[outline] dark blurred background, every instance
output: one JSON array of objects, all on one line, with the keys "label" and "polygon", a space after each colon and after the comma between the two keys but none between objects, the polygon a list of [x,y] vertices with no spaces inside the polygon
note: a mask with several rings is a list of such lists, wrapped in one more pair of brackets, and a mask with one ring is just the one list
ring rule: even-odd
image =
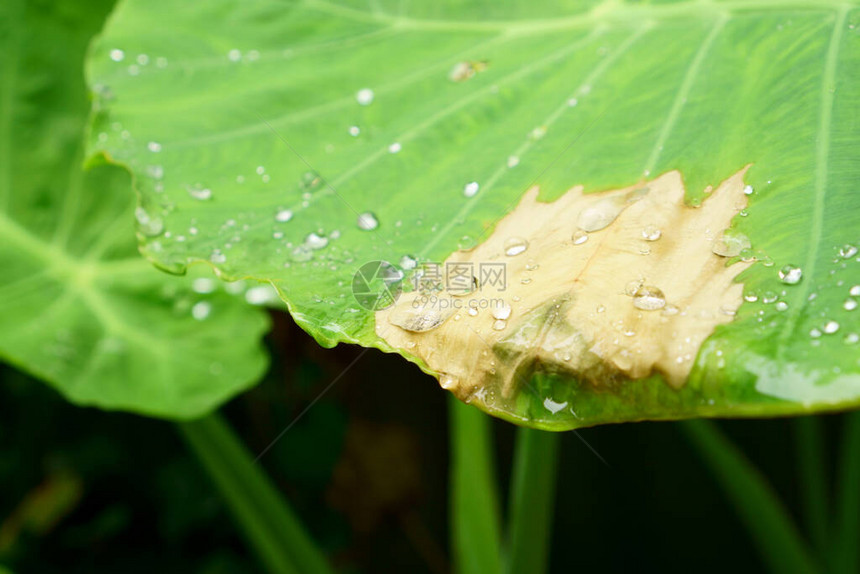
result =
[{"label": "dark blurred background", "polygon": [[[240,538],[222,501],[171,423],[123,414],[73,407],[43,384],[5,366],[0,371],[0,563],[19,573],[138,572],[263,572]],[[259,460],[341,572],[445,572],[449,571],[447,394],[433,380],[399,357],[370,350]],[[674,423],[635,423],[565,433],[562,439],[551,568],[552,572],[742,572],[763,569],[739,518]],[[358,347],[321,348],[283,313],[273,312],[275,327],[267,340],[273,364],[260,386],[231,402],[223,411],[251,451],[258,454],[362,352]],[[793,420],[779,419],[766,421],[726,421],[721,426],[768,478],[795,516],[800,506]],[[514,426],[496,420],[497,464],[502,494],[508,485]],[[841,416],[824,417],[833,447]]]}]

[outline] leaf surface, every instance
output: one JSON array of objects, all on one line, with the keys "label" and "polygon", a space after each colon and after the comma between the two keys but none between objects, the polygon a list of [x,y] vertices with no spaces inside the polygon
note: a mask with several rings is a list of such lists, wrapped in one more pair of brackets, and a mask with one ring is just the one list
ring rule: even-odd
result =
[{"label": "leaf surface", "polygon": [[[690,355],[688,373],[680,385],[668,384],[660,370],[628,377],[623,369],[594,380],[541,359],[518,368],[519,382],[510,400],[494,400],[497,389],[483,384],[465,396],[492,413],[533,426],[560,429],[623,420],[778,414],[846,407],[860,403],[860,313],[852,287],[860,283],[858,260],[860,111],[860,12],[854,3],[789,0],[741,2],[503,2],[305,2],[221,0],[195,6],[125,0],[92,50],[87,74],[96,98],[90,149],[132,169],[143,212],[143,251],[156,263],[172,270],[205,259],[230,276],[273,281],[297,321],[326,347],[342,341],[399,352],[444,380],[445,368],[425,357],[455,352],[443,340],[422,353],[381,336],[379,317],[352,295],[353,276],[363,264],[382,259],[403,270],[405,291],[423,264],[447,261],[456,251],[481,245],[534,185],[540,202],[554,202],[577,185],[587,194],[640,186],[673,171],[680,176],[687,205],[701,205],[707,194],[740,172],[752,193],[731,224],[751,245],[742,254],[743,301]],[[490,344],[486,361],[506,361],[503,350]],[[512,322],[529,312],[513,302]],[[715,243],[723,229],[700,230]],[[671,225],[659,241],[673,241]],[[516,256],[542,258],[543,254],[526,251]],[[511,284],[527,278],[508,274]]]}]

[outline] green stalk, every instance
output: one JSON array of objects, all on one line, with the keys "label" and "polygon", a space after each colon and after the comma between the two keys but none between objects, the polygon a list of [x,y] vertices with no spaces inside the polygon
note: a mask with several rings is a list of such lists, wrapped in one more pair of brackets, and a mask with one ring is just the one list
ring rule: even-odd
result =
[{"label": "green stalk", "polygon": [[509,505],[509,550],[506,563],[506,573],[511,574],[541,574],[546,571],[553,518],[559,436],[555,433],[518,427],[517,432],[513,466],[513,472]]},{"label": "green stalk", "polygon": [[860,413],[852,413],[846,416],[839,466],[835,548],[832,554],[834,561],[833,572],[855,573],[860,569],[860,553],[857,548],[860,543]]},{"label": "green stalk", "polygon": [[229,426],[216,412],[197,420],[178,424],[181,433],[212,479],[237,521],[247,541],[269,572],[280,574],[330,573],[331,569],[323,556],[308,536],[300,522]]},{"label": "green stalk", "polygon": [[458,574],[501,574],[500,517],[492,447],[491,418],[474,407],[462,403],[452,395],[450,399],[449,417],[452,460],[450,472],[451,492],[452,547],[454,556],[455,570]]},{"label": "green stalk", "polygon": [[822,557],[826,555],[828,541],[828,500],[827,483],[825,475],[824,442],[820,419],[814,416],[806,416],[795,419],[798,456],[798,469],[803,487],[804,508],[810,539],[818,555]]},{"label": "green stalk", "polygon": [[762,557],[772,572],[782,574],[794,573],[803,574],[818,572],[819,568],[812,559],[807,547],[791,517],[765,478],[719,430],[713,423],[703,420],[694,420],[680,423],[688,438],[696,447],[696,451],[710,469],[741,517],[757,546]]}]

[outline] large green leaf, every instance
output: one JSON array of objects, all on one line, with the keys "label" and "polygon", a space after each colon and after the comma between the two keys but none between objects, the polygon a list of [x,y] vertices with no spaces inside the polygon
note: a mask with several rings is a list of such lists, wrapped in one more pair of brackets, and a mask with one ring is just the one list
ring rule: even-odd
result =
[{"label": "large green leaf", "polygon": [[82,68],[87,42],[101,24],[111,3],[46,3],[11,0],[0,7],[0,99],[0,344],[0,357],[52,384],[73,402],[171,417],[189,417],[201,414],[256,381],[267,364],[259,339],[269,323],[261,312],[217,288],[213,279],[176,278],[157,271],[136,252],[133,222],[134,198],[126,171],[107,165],[84,172],[81,167],[88,106]]},{"label": "large green leaf", "polygon": [[[860,199],[856,189],[860,163],[860,29],[860,12],[852,2],[785,0],[738,2],[441,2],[218,1],[188,5],[167,0],[122,2],[90,54],[88,74],[96,98],[90,149],[132,169],[140,199],[140,228],[144,253],[162,267],[181,271],[189,262],[208,260],[227,276],[272,280],[298,322],[326,347],[343,341],[397,351],[440,375],[406,346],[397,349],[377,334],[377,317],[360,306],[350,291],[354,272],[367,261],[384,260],[410,267],[408,258],[437,262],[482,240],[535,182],[542,201],[554,201],[577,183],[590,192],[628,186],[679,169],[690,205],[702,202],[706,191],[751,164],[743,179],[755,191],[733,226],[749,237],[757,261],[740,276],[747,298],[731,322],[721,325],[689,359],[692,368],[680,389],[672,386],[656,371],[644,377],[584,378],[535,359],[519,370],[515,394],[502,400],[492,387],[470,397],[486,410],[536,427],[567,428],[610,421],[726,415],[761,415],[846,407],[860,403],[860,311],[853,311],[852,286],[859,283]],[[777,274],[787,264],[802,268],[802,281],[787,284]],[[434,343],[437,362],[458,351],[456,344]],[[364,212],[375,213],[376,229],[357,225]],[[504,364],[503,348],[488,349]]]}]

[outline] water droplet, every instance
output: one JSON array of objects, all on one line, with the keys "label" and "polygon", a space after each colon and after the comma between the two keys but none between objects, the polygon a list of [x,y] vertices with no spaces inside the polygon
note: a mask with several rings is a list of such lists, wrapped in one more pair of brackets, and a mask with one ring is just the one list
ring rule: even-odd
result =
[{"label": "water droplet", "polygon": [[292,252],[292,257],[294,261],[298,262],[302,262],[309,261],[313,256],[311,248],[306,245],[302,244],[294,248]]},{"label": "water droplet", "polygon": [[575,107],[578,103],[578,102],[577,98],[570,98],[569,100],[568,98],[567,105],[570,107]]},{"label": "water droplet", "polygon": [[309,248],[315,250],[321,249],[327,246],[329,241],[327,237],[320,235],[315,232],[311,232],[306,236],[304,244]]},{"label": "water droplet", "polygon": [[358,216],[357,220],[357,224],[359,228],[366,231],[370,231],[374,230],[379,226],[379,222],[376,216],[371,212],[364,212]]},{"label": "water droplet", "polygon": [[232,49],[227,53],[227,58],[232,62],[237,62],[241,60],[241,51],[237,49]]},{"label": "water droplet", "polygon": [[543,402],[544,408],[554,415],[566,408],[568,404],[566,401],[561,403],[553,401],[551,398],[545,398]]},{"label": "water droplet", "polygon": [[400,152],[402,148],[401,144],[399,142],[395,142],[391,144],[390,144],[388,148],[388,152],[392,154],[395,154]]},{"label": "water droplet", "polygon": [[504,320],[499,319],[499,320],[494,321],[492,325],[492,329],[498,331],[504,330],[507,326],[507,322]]},{"label": "water droplet", "polygon": [[440,386],[444,389],[448,390],[455,389],[458,385],[459,381],[457,377],[446,373],[440,373],[439,380]]},{"label": "water droplet", "polygon": [[625,289],[625,294],[632,297],[638,290],[643,284],[643,280],[632,280],[626,284]]},{"label": "water droplet", "polygon": [[192,283],[192,290],[197,293],[202,294],[208,294],[214,292],[216,288],[217,284],[213,279],[207,278],[196,278]]},{"label": "water droplet", "polygon": [[502,305],[494,308],[492,312],[492,316],[496,319],[502,320],[506,320],[510,317],[512,312],[512,308],[508,304],[504,303]]},{"label": "water droplet", "polygon": [[112,49],[109,54],[110,59],[115,62],[120,62],[124,59],[125,55],[123,50],[117,49]]},{"label": "water droplet", "polygon": [[840,327],[839,323],[833,320],[829,320],[823,327],[823,332],[826,334],[832,334],[838,331]]},{"label": "water droplet", "polygon": [[468,183],[464,186],[463,193],[464,197],[472,197],[476,195],[479,190],[479,184],[473,181]]},{"label": "water droplet", "polygon": [[350,126],[349,129],[349,134],[354,137],[356,137],[361,134],[360,133],[360,128],[357,126]]},{"label": "water droplet", "polygon": [[850,288],[849,293],[852,296],[860,296],[860,285],[855,285]]},{"label": "water droplet", "polygon": [[648,225],[643,228],[642,233],[642,238],[647,241],[656,241],[660,239],[662,235],[662,231],[654,225]]},{"label": "water droplet", "polygon": [[364,88],[359,90],[356,94],[356,99],[359,104],[363,106],[368,106],[373,102],[374,98],[374,93],[372,89]]},{"label": "water droplet", "polygon": [[212,195],[211,189],[202,186],[198,184],[187,187],[188,194],[194,199],[203,201],[211,199]]},{"label": "water droplet", "polygon": [[135,217],[138,223],[138,228],[142,234],[151,237],[159,236],[164,230],[164,223],[160,218],[151,216],[146,210],[141,207],[137,207],[135,210]]},{"label": "water droplet", "polygon": [[858,249],[856,246],[849,244],[844,244],[839,250],[839,256],[845,259],[849,259],[858,253]]},{"label": "water droplet", "polygon": [[758,297],[757,294],[753,293],[748,293],[744,295],[744,300],[748,302],[754,302],[758,301]]},{"label": "water droplet", "polygon": [[775,306],[776,311],[784,311],[788,309],[788,305],[787,302],[783,301],[778,301]]},{"label": "water droplet", "polygon": [[578,216],[577,223],[578,227],[587,232],[592,232],[602,230],[612,223],[627,206],[631,203],[637,201],[648,192],[647,188],[642,188],[628,193],[623,196],[613,196],[602,199],[583,209]]},{"label": "water droplet", "polygon": [[844,301],[843,306],[844,309],[850,311],[854,310],[858,307],[858,303],[856,299],[849,298]]},{"label": "water droplet", "polygon": [[712,251],[717,255],[724,257],[734,257],[739,255],[744,251],[750,249],[751,245],[747,236],[733,229],[728,229],[722,231],[714,241],[712,247]]},{"label": "water droplet", "polygon": [[821,337],[821,331],[817,328],[812,328],[809,333],[810,337],[813,338],[817,338]]},{"label": "water droplet", "polygon": [[752,195],[754,192],[754,188],[750,185],[746,185],[743,189],[743,193],[746,195]]},{"label": "water droplet", "polygon": [[765,291],[762,297],[762,302],[766,304],[771,304],[778,300],[778,296],[775,292],[771,291]]},{"label": "water droplet", "polygon": [[278,222],[286,222],[290,221],[293,217],[293,212],[288,209],[282,209],[277,211],[275,215],[275,220]]},{"label": "water droplet", "polygon": [[525,252],[528,248],[529,244],[526,239],[519,237],[511,237],[506,240],[504,246],[506,256],[516,256]]},{"label": "water droplet", "polygon": [[579,229],[573,233],[572,237],[572,241],[574,245],[580,245],[586,242],[589,238],[588,233],[582,230],[583,229]]},{"label": "water droplet", "polygon": [[601,304],[598,304],[596,308],[596,312],[599,313],[604,313],[606,308],[605,305]]},{"label": "water droplet", "polygon": [[856,333],[850,333],[845,335],[844,340],[845,344],[855,344],[859,342],[860,342],[860,336]]},{"label": "water droplet", "polygon": [[227,259],[225,254],[218,249],[214,249],[210,255],[210,262],[217,264],[221,264],[225,263]]},{"label": "water droplet", "polygon": [[276,289],[271,285],[258,285],[247,290],[245,294],[245,300],[252,305],[263,305],[275,302],[279,299]]},{"label": "water droplet", "polygon": [[411,270],[416,268],[417,264],[416,259],[409,255],[404,255],[400,260],[400,267],[406,270]]},{"label": "water droplet", "polygon": [[396,308],[389,317],[389,321],[391,324],[411,332],[425,332],[436,328],[454,314],[454,308],[448,307],[443,309],[436,305],[425,306],[402,308]]},{"label": "water droplet", "polygon": [[546,126],[539,126],[530,131],[529,137],[533,140],[538,140],[542,139],[545,135],[547,131]]},{"label": "water droplet", "polygon": [[679,307],[673,304],[668,304],[662,309],[661,315],[666,316],[672,316],[677,315],[680,311]]},{"label": "water droplet", "polygon": [[478,311],[477,307],[471,306],[470,306],[467,311],[467,313],[471,316],[476,316],[478,315]]},{"label": "water droplet", "polygon": [[786,284],[793,285],[799,283],[802,278],[802,268],[789,264],[783,267],[779,270],[778,275],[781,281]]},{"label": "water droplet", "polygon": [[138,64],[143,66],[148,65],[149,61],[149,56],[145,54],[139,54],[136,59],[136,60]]},{"label": "water droplet", "polygon": [[157,153],[161,151],[162,147],[159,143],[154,141],[150,141],[147,145],[147,147],[150,152]]},{"label": "water droplet", "polygon": [[516,155],[512,155],[508,157],[507,162],[506,164],[508,168],[512,168],[517,166],[520,162],[520,158]]},{"label": "water droplet", "polygon": [[642,286],[637,289],[633,296],[633,303],[636,308],[644,310],[656,310],[661,309],[666,306],[665,294],[659,288],[651,286]]},{"label": "water droplet", "polygon": [[193,305],[191,309],[191,314],[194,319],[200,321],[205,320],[209,315],[211,311],[212,306],[210,302],[206,301],[200,301]]}]

